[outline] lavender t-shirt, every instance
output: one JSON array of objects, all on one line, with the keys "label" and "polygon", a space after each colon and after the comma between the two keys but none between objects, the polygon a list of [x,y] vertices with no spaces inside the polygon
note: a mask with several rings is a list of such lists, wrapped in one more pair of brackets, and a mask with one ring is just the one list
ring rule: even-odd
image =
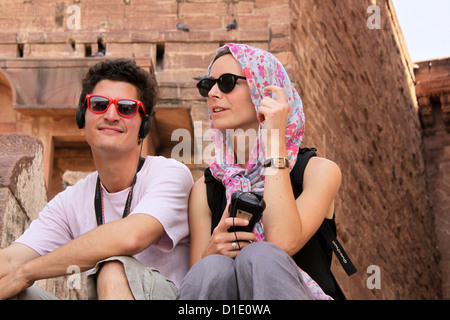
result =
[{"label": "lavender t-shirt", "polygon": [[[138,174],[136,184],[134,188],[130,214],[148,214],[155,218],[162,224],[165,232],[160,239],[134,257],[144,264],[159,270],[162,274],[179,286],[189,268],[189,232],[187,211],[189,194],[193,183],[192,175],[186,166],[175,160],[162,157],[154,157],[148,156],[142,168]],[[94,205],[94,197],[98,173],[94,172],[56,196],[44,207],[39,216],[16,242],[27,245],[41,255],[51,252],[77,237],[97,227]],[[102,186],[105,223],[121,219],[128,194],[129,188],[116,193],[108,193]]]}]

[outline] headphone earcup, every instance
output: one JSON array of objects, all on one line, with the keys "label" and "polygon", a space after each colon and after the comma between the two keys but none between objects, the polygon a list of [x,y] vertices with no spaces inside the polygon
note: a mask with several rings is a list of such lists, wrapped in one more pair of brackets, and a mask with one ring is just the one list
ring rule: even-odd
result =
[{"label": "headphone earcup", "polygon": [[76,122],[79,129],[82,129],[84,127],[85,123],[85,118],[83,112],[82,112],[79,107],[76,113]]},{"label": "headphone earcup", "polygon": [[82,95],[80,95],[77,112],[76,113],[76,122],[79,129],[80,129],[84,128],[85,124],[85,114],[84,103],[84,99],[82,99]]},{"label": "headphone earcup", "polygon": [[151,118],[149,115],[145,115],[142,121],[142,123],[139,132],[139,138],[141,139],[145,139],[145,137],[149,134],[151,127]]}]

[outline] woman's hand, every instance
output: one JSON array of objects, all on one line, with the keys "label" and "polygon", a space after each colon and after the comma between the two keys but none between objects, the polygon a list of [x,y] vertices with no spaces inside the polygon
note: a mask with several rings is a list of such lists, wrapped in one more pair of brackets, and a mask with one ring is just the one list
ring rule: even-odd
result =
[{"label": "woman's hand", "polygon": [[250,232],[243,232],[239,231],[235,233],[226,231],[233,226],[248,226],[248,221],[241,218],[230,218],[228,212],[229,202],[225,209],[221,219],[214,231],[203,253],[203,257],[214,254],[219,254],[234,258],[238,255],[240,249],[242,249],[253,242],[257,241],[256,235]]},{"label": "woman's hand", "polygon": [[285,156],[286,152],[285,147],[285,133],[288,115],[290,110],[284,90],[280,87],[272,85],[265,88],[266,91],[270,91],[276,94],[276,99],[267,96],[262,99],[257,113],[258,121],[263,123],[263,130],[264,128],[263,139],[267,149],[267,157],[278,156]]}]

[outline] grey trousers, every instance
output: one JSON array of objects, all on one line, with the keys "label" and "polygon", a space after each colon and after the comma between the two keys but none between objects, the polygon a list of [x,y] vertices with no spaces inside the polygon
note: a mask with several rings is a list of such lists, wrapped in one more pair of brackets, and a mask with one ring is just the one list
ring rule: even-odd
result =
[{"label": "grey trousers", "polygon": [[258,242],[245,247],[235,259],[220,255],[211,255],[201,260],[192,267],[184,279],[179,289],[177,299],[182,300],[308,300],[316,299],[304,282],[299,269],[291,257],[274,244],[266,242]]}]

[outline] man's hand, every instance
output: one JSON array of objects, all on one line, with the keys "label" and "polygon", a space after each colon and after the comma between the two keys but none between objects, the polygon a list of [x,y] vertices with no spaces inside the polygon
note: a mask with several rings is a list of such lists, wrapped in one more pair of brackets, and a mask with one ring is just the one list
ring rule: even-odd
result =
[{"label": "man's hand", "polygon": [[23,270],[23,266],[14,272],[7,275],[0,279],[0,300],[4,300],[12,297],[16,295],[33,285],[34,281],[29,282],[26,278]]},{"label": "man's hand", "polygon": [[6,248],[0,250],[0,298],[1,300],[9,298],[24,290],[33,284],[33,282],[29,283],[25,280],[22,266],[27,262],[40,257],[38,253],[29,247],[20,243],[14,243]]}]

